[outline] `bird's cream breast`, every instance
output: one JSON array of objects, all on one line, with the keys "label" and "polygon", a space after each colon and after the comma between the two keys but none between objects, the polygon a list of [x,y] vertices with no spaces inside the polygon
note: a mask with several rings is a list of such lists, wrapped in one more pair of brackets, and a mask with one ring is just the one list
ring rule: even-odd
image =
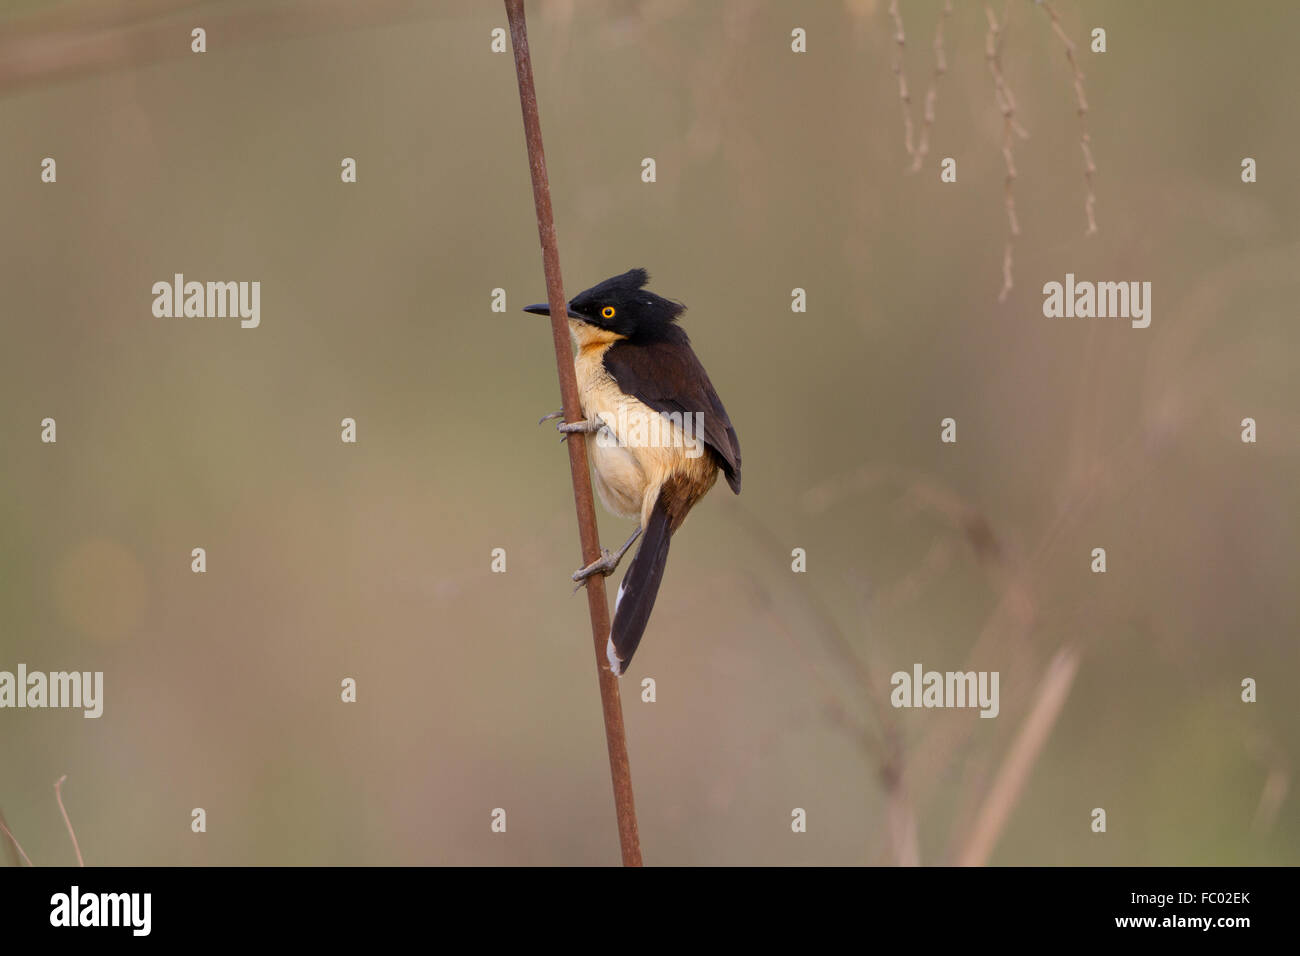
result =
[{"label": "bird's cream breast", "polygon": [[[662,484],[674,475],[684,478],[692,499],[705,493],[716,479],[717,468],[702,447],[703,434],[687,435],[679,423],[669,420],[637,399],[621,391],[603,364],[603,356],[613,340],[591,342],[584,346],[579,339],[579,349],[575,359],[575,370],[584,417],[589,420],[600,419],[607,427],[587,435],[587,446],[595,477],[596,489],[608,511],[623,517],[638,517],[644,527]],[[686,452],[692,445],[700,450],[693,456]]]},{"label": "bird's cream breast", "polygon": [[589,420],[600,420],[606,423],[606,428],[586,436],[588,454],[592,464],[597,492],[605,506],[611,512],[625,518],[641,518],[648,478],[634,449],[619,442],[617,430],[621,409],[635,402],[620,392],[616,384],[603,366],[603,354],[608,344],[580,348],[575,360],[575,369],[584,417]]}]

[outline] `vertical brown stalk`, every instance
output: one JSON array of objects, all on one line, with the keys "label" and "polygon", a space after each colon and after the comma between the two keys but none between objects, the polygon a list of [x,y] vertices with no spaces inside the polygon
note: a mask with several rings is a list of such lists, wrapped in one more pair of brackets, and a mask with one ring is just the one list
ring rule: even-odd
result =
[{"label": "vertical brown stalk", "polygon": [[[510,29],[542,252],[556,359],[566,422],[582,418],[567,324],[567,301],[564,297],[540,123],[527,37],[523,0],[504,0]],[[642,865],[618,680],[607,666],[605,650],[611,627],[603,576],[592,575],[586,585],[623,863],[626,867]],[[585,440],[567,441],[581,547],[584,566],[600,558],[601,554]]]}]

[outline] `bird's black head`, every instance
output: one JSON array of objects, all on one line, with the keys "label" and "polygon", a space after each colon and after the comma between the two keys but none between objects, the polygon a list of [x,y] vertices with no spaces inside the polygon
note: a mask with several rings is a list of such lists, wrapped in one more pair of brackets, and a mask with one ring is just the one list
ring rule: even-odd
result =
[{"label": "bird's black head", "polygon": [[[634,340],[653,340],[664,336],[685,309],[683,304],[662,297],[643,288],[650,279],[645,269],[637,268],[608,279],[578,294],[568,304],[568,317]],[[550,315],[549,304],[542,303],[526,307],[524,311],[537,314]]]}]

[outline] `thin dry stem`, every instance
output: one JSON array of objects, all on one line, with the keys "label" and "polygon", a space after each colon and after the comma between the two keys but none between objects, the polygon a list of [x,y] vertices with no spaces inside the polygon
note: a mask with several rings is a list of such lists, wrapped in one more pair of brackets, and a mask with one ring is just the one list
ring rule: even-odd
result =
[{"label": "thin dry stem", "polygon": [[1245,739],[1245,749],[1253,758],[1262,763],[1267,771],[1252,825],[1254,832],[1261,835],[1268,834],[1275,826],[1278,814],[1291,787],[1290,760],[1269,734],[1256,732]]},{"label": "thin dry stem", "polygon": [[889,13],[894,23],[897,52],[893,70],[898,80],[899,94],[903,120],[905,149],[909,156],[915,156],[913,141],[913,126],[910,96],[904,72],[903,61],[905,46],[905,32],[897,0],[890,0]]},{"label": "thin dry stem", "polygon": [[1273,767],[1268,773],[1259,800],[1253,822],[1253,828],[1258,833],[1267,834],[1273,829],[1280,809],[1290,788],[1290,774],[1281,767]]},{"label": "thin dry stem", "polygon": [[[998,302],[1004,302],[1013,287],[1013,247],[1011,237],[1005,242],[1002,271],[1003,284],[998,297]],[[1010,193],[1008,184],[1008,202],[1010,202]],[[1012,209],[1010,214],[1015,215]]]},{"label": "thin dry stem", "polygon": [[897,52],[893,70],[898,79],[899,95],[903,120],[905,150],[913,160],[907,172],[914,173],[919,171],[929,151],[929,136],[935,119],[939,80],[947,71],[947,61],[943,43],[944,23],[952,13],[952,0],[946,0],[938,18],[933,45],[935,53],[935,66],[924,102],[923,118],[919,140],[914,136],[914,127],[911,111],[911,99],[904,68],[905,32],[898,0],[891,0],[888,11],[893,23]]},{"label": "thin dry stem", "polygon": [[[557,241],[528,40],[523,0],[504,0],[511,35],[517,79],[551,318],[552,337],[566,422],[579,421],[581,409],[568,329]],[[605,660],[605,645],[611,628],[603,576],[594,576],[586,581],[586,590],[623,865],[642,866],[642,859],[618,682]],[[571,441],[567,444],[583,563],[590,564],[601,552],[585,441]]]},{"label": "thin dry stem", "polygon": [[[1014,199],[1013,184],[1017,176],[1014,159],[1014,134],[1027,139],[1028,134],[1016,119],[1015,99],[1005,81],[1001,66],[1002,28],[990,5],[985,4],[986,14],[989,24],[989,30],[986,36],[986,60],[994,82],[995,102],[1003,118],[1002,150],[1006,171],[1004,186],[1004,203],[1008,219],[1009,233],[1004,249],[1003,266],[1003,284],[998,296],[998,302],[1004,302],[1013,287],[1013,243],[1020,232]],[[1002,26],[1005,25],[1010,0],[1003,12]]]},{"label": "thin dry stem", "polygon": [[[856,719],[833,687],[808,665],[811,656],[803,653],[791,630],[773,609],[769,611],[795,649],[796,655],[822,685],[828,702],[827,714],[832,723],[846,731],[860,747],[864,755],[875,764],[886,798],[886,822],[892,860],[899,866],[920,865],[918,826],[914,803],[906,785],[906,763],[902,737],[893,718],[893,711],[881,689],[886,685],[876,667],[860,658],[853,643],[812,589],[802,588],[793,592],[802,600],[814,619],[813,633],[821,638],[856,680],[856,686],[863,691],[879,729],[876,735],[863,723]],[[735,506],[733,512],[769,553],[779,551],[783,545],[763,521],[740,506]]]},{"label": "thin dry stem", "polygon": [[913,156],[913,162],[910,172],[915,173],[919,171],[929,151],[930,132],[935,120],[939,80],[947,73],[947,61],[943,43],[945,21],[952,15],[953,9],[951,0],[945,0],[937,22],[933,44],[935,56],[935,65],[924,103],[924,111],[919,140]]},{"label": "thin dry stem", "polygon": [[29,867],[34,866],[32,862],[3,820],[4,819],[0,819],[0,829],[7,837]]},{"label": "thin dry stem", "polygon": [[[863,662],[857,653],[853,643],[838,625],[834,616],[812,590],[806,588],[795,591],[815,619],[816,627],[812,630],[822,639],[857,682],[855,686],[866,689],[868,702],[884,737],[888,737],[892,727],[892,709],[888,704],[887,696],[878,692],[879,685],[869,665]],[[762,540],[765,547],[774,551],[782,548],[782,543],[763,521],[738,504],[733,506],[733,514],[746,528],[751,535]],[[866,732],[863,738],[869,742],[868,751],[881,758],[883,766],[889,759],[883,755],[883,739],[879,741]]]},{"label": "thin dry stem", "polygon": [[1049,664],[1033,706],[1010,749],[979,812],[972,834],[957,861],[961,866],[980,866],[986,863],[1014,807],[1020,798],[1031,771],[1068,697],[1079,663],[1078,655],[1072,648],[1062,648]]},{"label": "thin dry stem", "polygon": [[61,794],[61,786],[67,778],[66,773],[57,780],[54,785],[57,802],[67,828],[76,853],[79,866],[84,867],[85,865],[78,841],[63,802]]},{"label": "thin dry stem", "polygon": [[1053,31],[1061,40],[1065,49],[1065,53],[1073,74],[1073,84],[1081,130],[1080,142],[1084,160],[1084,177],[1086,189],[1085,210],[1087,221],[1086,234],[1091,235],[1097,232],[1097,225],[1095,217],[1095,195],[1093,185],[1093,176],[1096,171],[1091,148],[1091,143],[1087,125],[1088,106],[1083,82],[1084,76],[1080,68],[1076,54],[1076,47],[1066,34],[1056,12],[1047,0],[1042,0],[1039,4],[1050,17]]},{"label": "thin dry stem", "polygon": [[911,867],[920,866],[919,832],[915,808],[907,790],[902,745],[896,732],[890,732],[891,759],[885,770],[883,783],[886,791],[886,809],[887,827],[895,865]]}]

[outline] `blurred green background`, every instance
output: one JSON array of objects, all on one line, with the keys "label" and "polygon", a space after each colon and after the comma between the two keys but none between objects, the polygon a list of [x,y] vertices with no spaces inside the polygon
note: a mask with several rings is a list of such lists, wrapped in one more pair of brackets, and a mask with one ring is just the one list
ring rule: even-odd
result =
[{"label": "blurred green background", "polygon": [[[684,324],[735,422],[744,454],[744,495],[717,486],[677,537],[655,616],[622,689],[645,860],[651,864],[850,864],[957,860],[1057,649],[1075,648],[1079,674],[991,853],[996,864],[1300,864],[1300,815],[1292,783],[1298,745],[1296,294],[1300,294],[1294,3],[1055,3],[1086,75],[1100,233],[1086,238],[1081,152],[1069,64],[1042,8],[1011,2],[1000,60],[1029,138],[1016,144],[1014,291],[998,304],[1005,231],[1000,118],[986,61],[984,8],[961,2],[948,25],[930,157],[909,176],[886,2],[530,2],[529,27],[567,294],[639,265],[659,292],[688,304]],[[0,15],[0,265],[4,340],[0,355],[0,668],[104,670],[105,713],[0,710],[0,810],[38,865],[74,861],[50,785],[58,778],[88,864],[613,864],[618,848],[586,608],[567,577],[580,564],[566,454],[540,416],[560,405],[548,326],[518,308],[546,297],[512,58],[489,50],[499,3],[399,3],[17,3]],[[1001,715],[882,708],[891,671],[999,670]],[[194,280],[260,280],[262,322],[153,318],[151,286],[179,272]],[[1042,317],[1042,283],[1079,279],[1152,281],[1153,323]],[[940,2],[907,1],[904,63],[918,132]],[[613,546],[631,529],[602,512],[602,540]],[[1092,27],[1108,30],[1108,53],[1087,52]],[[207,28],[208,53],[189,53],[191,27]],[[939,443],[940,419],[958,420],[958,444]],[[339,182],[342,157],[358,159],[359,183]],[[1092,548],[1107,548],[1108,574],[1089,573]],[[940,183],[940,158],[958,160],[958,183]],[[340,419],[358,420],[358,444],[340,443]],[[44,416],[58,420],[58,444],[38,441]],[[1259,183],[1239,181],[1243,156],[1258,160]],[[1258,420],[1259,444],[1239,441],[1244,416]],[[39,182],[43,157],[57,159],[58,184]],[[191,548],[207,548],[207,574],[190,572]],[[1244,676],[1259,681],[1258,703],[1239,701]],[[791,833],[791,808],[808,810],[808,833]],[[494,807],[508,810],[508,833],[489,832]],[[1092,808],[1107,809],[1108,833],[1089,831]],[[207,834],[190,832],[191,808],[206,808]],[[358,680],[358,703],[340,703],[339,683]],[[790,312],[792,288],[807,289],[808,313]],[[507,549],[507,573],[490,573],[492,548]],[[807,54],[790,52],[792,28],[807,30]],[[807,549],[807,573],[791,573],[791,549]],[[642,158],[656,158],[658,182],[641,182]],[[642,678],[657,680],[657,703],[640,701]]]}]

